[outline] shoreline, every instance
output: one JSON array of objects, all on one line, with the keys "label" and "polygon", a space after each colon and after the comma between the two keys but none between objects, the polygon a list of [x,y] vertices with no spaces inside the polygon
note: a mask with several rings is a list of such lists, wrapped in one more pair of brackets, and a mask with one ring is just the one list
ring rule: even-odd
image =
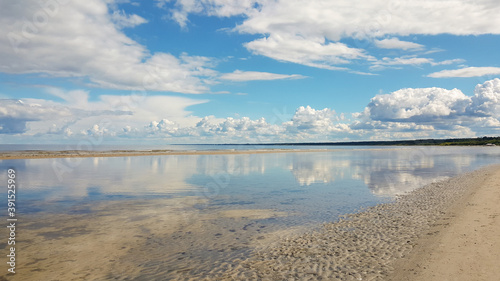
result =
[{"label": "shoreline", "polygon": [[408,256],[396,261],[395,270],[388,280],[395,281],[399,280],[432,281],[451,280],[458,281],[481,280],[497,280],[500,275],[500,235],[500,165],[493,165],[480,170],[485,170],[485,176],[476,186],[466,190],[464,195],[447,209],[430,228],[428,235],[418,240],[419,244]]},{"label": "shoreline", "polygon": [[[460,242],[463,237],[454,232],[450,234],[447,230],[463,226],[462,216],[468,216],[470,212],[471,200],[479,194],[488,197],[489,193],[494,190],[493,198],[500,199],[500,165],[492,165],[445,180],[430,184],[397,198],[395,202],[376,205],[356,213],[347,215],[336,222],[326,223],[319,229],[297,236],[290,237],[279,242],[276,246],[261,250],[248,259],[240,262],[233,268],[219,275],[201,279],[206,280],[378,280],[491,280],[483,276],[499,277],[499,268],[487,266],[500,264],[500,251],[486,253],[475,250],[472,258],[467,251],[455,251],[452,245]],[[491,240],[478,249],[486,250],[489,246],[499,250],[500,240],[496,232],[491,233],[491,228],[496,225],[490,222],[490,228],[483,228],[487,237],[478,236],[468,241],[469,247],[474,247],[486,238]],[[484,219],[496,220],[497,230],[500,213],[500,205],[493,200],[494,204],[489,204],[487,208],[482,209]],[[474,259],[476,268],[455,266],[445,270],[457,258],[468,260]],[[445,279],[452,270],[455,278]],[[491,188],[493,180],[497,190]],[[466,276],[460,270],[469,271]],[[447,237],[447,242],[443,243],[443,237]],[[450,247],[451,251],[441,251]]]}]

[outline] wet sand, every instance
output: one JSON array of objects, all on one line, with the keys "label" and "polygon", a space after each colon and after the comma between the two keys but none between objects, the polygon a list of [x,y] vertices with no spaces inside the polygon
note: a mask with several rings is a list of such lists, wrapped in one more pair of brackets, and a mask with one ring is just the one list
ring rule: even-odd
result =
[{"label": "wet sand", "polygon": [[[282,230],[264,222],[287,214],[264,209],[214,210],[199,211],[195,206],[207,203],[205,199],[194,197],[93,203],[78,206],[66,213],[38,214],[22,217],[16,244],[17,258],[16,275],[8,274],[6,265],[2,265],[3,276],[0,275],[0,280],[170,280],[177,280],[181,278],[201,278],[205,276],[214,276],[230,267],[234,261],[248,258],[255,249],[266,247],[277,239]],[[288,229],[283,233],[289,233]],[[41,205],[36,207],[45,208]]]}]

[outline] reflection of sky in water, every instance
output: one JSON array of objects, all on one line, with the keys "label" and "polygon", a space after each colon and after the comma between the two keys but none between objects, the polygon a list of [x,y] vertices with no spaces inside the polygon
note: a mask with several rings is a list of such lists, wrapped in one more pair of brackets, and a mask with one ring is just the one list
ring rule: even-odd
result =
[{"label": "reflection of sky in water", "polygon": [[488,147],[455,148],[445,147],[405,147],[392,149],[344,149],[325,152],[221,155],[181,155],[103,158],[0,160],[0,165],[3,170],[13,166],[18,171],[20,212],[46,211],[55,210],[61,211],[77,205],[110,200],[161,198],[173,198],[187,196],[194,196],[204,199],[205,204],[194,206],[200,210],[261,209],[270,209],[298,214],[282,220],[286,220],[319,221],[328,220],[341,213],[352,211],[357,208],[385,201],[396,195],[444,178],[488,164],[500,162],[500,149]]}]

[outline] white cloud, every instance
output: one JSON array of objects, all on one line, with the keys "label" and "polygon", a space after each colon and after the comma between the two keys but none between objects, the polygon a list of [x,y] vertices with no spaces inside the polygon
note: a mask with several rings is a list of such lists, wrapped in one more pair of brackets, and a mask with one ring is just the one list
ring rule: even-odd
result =
[{"label": "white cloud", "polygon": [[412,50],[420,50],[424,49],[424,45],[418,44],[413,42],[403,41],[402,41],[397,38],[389,38],[391,39],[375,40],[374,41],[375,45],[379,48],[388,49],[393,49]]},{"label": "white cloud", "polygon": [[440,88],[434,88],[402,89],[386,95],[378,95],[373,98],[363,112],[354,115],[355,120],[351,125],[351,129],[375,135],[383,138],[388,132],[405,132],[411,134],[420,132],[429,137],[433,136],[446,137],[461,137],[479,135],[488,135],[500,133],[500,79],[494,79],[481,84],[477,85],[474,96],[470,97],[465,95],[458,89],[449,90]]},{"label": "white cloud", "polygon": [[39,99],[5,100],[0,101],[0,140],[5,141],[25,141],[36,135],[36,141],[43,140],[61,141],[61,139],[77,141],[85,137],[92,137],[109,140],[134,141],[167,141],[173,143],[238,143],[334,141],[347,140],[377,140],[452,137],[468,137],[500,134],[500,79],[493,79],[477,86],[472,97],[467,96],[457,89],[429,88],[403,89],[387,94],[375,95],[362,113],[353,114],[353,118],[345,118],[344,114],[337,114],[332,108],[317,109],[307,106],[301,106],[291,115],[273,112],[282,117],[276,122],[269,122],[263,118],[237,117],[217,118],[213,116],[197,117],[187,110],[189,106],[207,102],[207,100],[198,100],[181,97],[157,96],[121,96],[103,95],[92,101],[88,99],[89,93],[80,90],[68,91],[50,88],[47,92],[62,99],[59,102]]},{"label": "white cloud", "polygon": [[167,119],[162,119],[162,120],[158,122],[156,121],[152,121],[147,127],[146,125],[146,129],[152,133],[163,133],[171,135],[174,135],[179,129],[179,125],[176,123]]},{"label": "white cloud", "polygon": [[47,87],[46,92],[63,100],[68,104],[71,104],[72,107],[77,108],[88,108],[89,91],[79,90],[65,91],[59,88],[48,88]]},{"label": "white cloud", "polygon": [[414,133],[420,131],[431,131],[435,129],[433,125],[420,125],[414,122],[390,122],[392,121],[386,122],[377,120],[373,120],[363,121],[356,120],[349,126],[354,130],[376,132],[410,132]]},{"label": "white cloud", "polygon": [[[261,8],[253,10],[247,14],[248,18],[237,29],[241,31],[254,34],[279,33],[291,33],[304,35],[323,36],[336,41],[342,38],[359,36],[378,37],[389,35],[427,34],[432,35],[448,33],[456,35],[500,33],[500,20],[494,16],[500,11],[499,5],[491,5],[492,1],[474,1],[460,0],[438,1],[429,0],[419,1],[400,1],[396,3],[379,0],[366,2],[362,1],[357,5],[352,1],[348,0],[330,1],[326,0],[312,1],[297,1],[264,1]],[[463,18],[455,16],[459,14],[467,14],[467,24],[463,24]]]},{"label": "white cloud", "polygon": [[338,120],[334,110],[326,108],[322,110],[318,110],[314,109],[309,106],[300,106],[296,111],[294,115],[290,121],[284,123],[288,131],[295,132],[305,132],[328,133],[331,131],[337,130],[337,126],[333,123]]},{"label": "white cloud", "polygon": [[181,126],[177,123],[167,119],[159,121],[153,121],[145,127],[148,138],[163,138],[178,142],[193,142],[193,137],[200,142],[205,141],[215,143],[248,142],[252,142],[256,143],[281,139],[283,130],[280,126],[268,124],[264,118],[253,120],[247,117],[237,118],[229,117],[225,119],[218,119],[209,116],[199,119],[195,126]]},{"label": "white cloud", "polygon": [[182,126],[191,126],[195,124],[199,118],[192,115],[192,113],[186,109],[190,106],[205,103],[209,100],[190,99],[190,98],[170,96],[134,96],[130,95],[122,96],[103,95],[98,98],[107,106],[119,110],[130,111],[132,115],[121,118],[120,129],[126,125],[134,125],[138,127],[142,127],[144,123],[148,123],[153,120],[157,120],[168,119],[178,123]]},{"label": "white cloud", "polygon": [[194,137],[212,142],[220,142],[224,143],[233,142],[253,142],[258,143],[265,142],[296,141],[327,140],[332,134],[339,133],[347,133],[349,130],[348,124],[339,123],[339,118],[333,110],[326,108],[322,110],[317,110],[308,106],[298,108],[291,120],[278,124],[270,124],[263,118],[253,120],[247,117],[235,118],[229,117],[222,120],[211,117],[204,117],[194,126],[182,127],[175,123],[168,120],[154,121],[147,125],[146,129],[150,137],[162,137],[172,139],[188,139]]},{"label": "white cloud", "polygon": [[131,115],[128,111],[108,109],[96,103],[90,104],[86,110],[82,109],[77,106],[73,107],[64,102],[60,103],[47,100],[37,99],[24,99],[20,100],[2,100],[0,103],[0,126],[4,129],[0,130],[0,134],[22,134],[26,136],[31,136],[39,134],[59,134],[64,131],[69,127],[83,120],[95,120],[112,117]]},{"label": "white cloud", "polygon": [[[489,116],[500,117],[500,79],[497,78],[486,82],[482,84],[477,85],[475,89],[475,95],[471,98],[472,102],[469,111],[484,116]],[[490,119],[489,124],[495,124],[499,121],[495,122],[495,121]]]},{"label": "white cloud", "polygon": [[165,53],[151,53],[143,46],[126,36],[119,28],[136,26],[147,20],[135,15],[127,15],[122,12],[115,12],[111,14],[105,1],[95,0],[61,2],[49,1],[45,8],[41,1],[30,0],[21,2],[11,1],[4,2],[0,11],[0,57],[2,57],[1,72],[14,74],[37,73],[58,77],[80,77],[86,79],[94,86],[104,88],[131,90],[169,91],[184,93],[200,93],[208,91],[208,83],[215,73],[211,68],[212,63],[210,58],[183,55],[178,57]]},{"label": "white cloud", "polygon": [[[243,21],[232,30],[242,33],[258,35],[262,37],[246,43],[245,47],[255,54],[266,56],[280,61],[291,62],[319,68],[349,70],[338,65],[346,64],[356,59],[373,60],[373,58],[360,49],[340,43],[341,39],[347,38],[362,39],[374,39],[375,44],[383,48],[398,48],[404,50],[417,50],[423,46],[418,44],[399,40],[397,36],[450,34],[464,35],[500,34],[500,6],[493,0],[456,0],[440,1],[428,0],[390,1],[380,0],[366,1],[338,0],[334,1],[326,0],[307,1],[299,0],[275,1],[270,0],[246,1],[206,0],[177,0],[172,11],[174,19],[182,26],[186,26],[190,14],[202,14],[211,16],[224,17],[239,15],[243,16]],[[390,35],[390,39],[378,40]]]},{"label": "white cloud", "polygon": [[[175,7],[170,10],[170,18],[179,24],[181,27],[185,28],[190,20],[188,18],[189,14],[194,14],[203,13],[211,16],[226,17],[249,13],[255,9],[255,5],[266,1],[244,0],[235,1],[221,0],[177,0],[174,5]],[[164,9],[172,0],[157,0],[157,6]]]},{"label": "white cloud", "polygon": [[271,34],[270,36],[245,43],[246,48],[256,54],[263,55],[281,61],[297,63],[313,67],[335,70],[347,70],[347,68],[334,66],[340,64],[348,64],[350,60],[364,58],[368,57],[363,50],[349,47],[345,44],[337,42],[326,42],[323,37],[309,38],[304,38],[300,36],[277,35]]},{"label": "white cloud", "polygon": [[430,121],[435,122],[441,119],[453,117],[464,113],[467,107],[470,103],[470,98],[466,96],[458,89],[448,90],[440,88],[423,88],[415,89],[409,88],[399,90],[389,94],[375,96],[367,106],[367,113],[372,120],[385,121],[412,122],[423,122]]},{"label": "white cloud", "polygon": [[134,14],[132,15],[128,15],[123,11],[114,11],[111,16],[112,21],[113,21],[118,28],[127,28],[134,27],[138,25],[143,24],[148,22],[147,20],[139,16]]},{"label": "white cloud", "polygon": [[27,130],[26,126],[27,122],[40,120],[43,119],[50,119],[63,118],[72,115],[66,108],[62,107],[57,108],[55,107],[43,107],[37,104],[27,104],[20,100],[1,100],[0,107],[0,134],[18,134],[23,133]]},{"label": "white cloud", "polygon": [[404,57],[391,58],[385,57],[380,60],[373,61],[370,68],[375,70],[379,69],[383,69],[387,67],[395,67],[407,65],[416,66],[420,66],[426,64],[433,66],[442,65],[446,65],[463,62],[463,60],[459,59],[447,60],[439,62],[435,62],[434,59],[428,58],[423,58],[415,56],[402,56]]},{"label": "white cloud", "polygon": [[351,73],[360,75],[371,76],[377,76],[378,74],[367,72],[358,71],[350,70],[352,71],[348,71]]},{"label": "white cloud", "polygon": [[489,75],[500,75],[500,67],[466,67],[466,68],[451,70],[444,70],[427,75],[428,77],[437,78],[463,77],[477,77]]},{"label": "white cloud", "polygon": [[449,60],[443,60],[445,61],[431,63],[431,65],[435,66],[438,65],[448,65],[456,63],[462,63],[466,61],[463,59],[451,59]]},{"label": "white cloud", "polygon": [[196,100],[182,97],[129,95],[123,96],[101,95],[94,101],[88,101],[89,93],[81,90],[67,91],[48,87],[47,92],[62,99],[60,102],[40,99],[2,100],[0,104],[0,134],[20,134],[24,136],[45,136],[49,134],[72,136],[76,139],[82,135],[94,135],[98,132],[114,135],[137,132],[138,128],[142,129],[144,125],[154,120],[170,119],[181,126],[194,126],[199,119],[185,109],[190,106],[207,102],[207,100]]},{"label": "white cloud", "polygon": [[264,72],[248,71],[243,71],[237,70],[232,73],[227,73],[220,76],[220,79],[224,80],[237,81],[246,81],[267,80],[271,80],[292,79],[302,79],[307,77],[301,75],[295,74],[289,75]]},{"label": "white cloud", "polygon": [[45,107],[39,104],[35,103],[29,104],[21,100],[2,100],[2,102],[0,105],[0,118],[24,119],[25,120],[37,120],[47,118],[59,118],[65,116],[69,116],[72,114],[62,106],[58,107],[53,106],[49,107]]}]

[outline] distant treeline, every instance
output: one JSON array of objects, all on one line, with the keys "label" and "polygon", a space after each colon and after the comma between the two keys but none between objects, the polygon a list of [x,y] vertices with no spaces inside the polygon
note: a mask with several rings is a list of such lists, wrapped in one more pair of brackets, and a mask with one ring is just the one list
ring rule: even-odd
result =
[{"label": "distant treeline", "polygon": [[297,145],[320,146],[330,145],[335,146],[404,146],[427,145],[432,145],[449,146],[453,145],[470,146],[485,145],[489,144],[500,145],[500,137],[482,137],[480,138],[471,138],[449,139],[427,139],[409,140],[387,141],[370,141],[348,142],[318,142],[296,143],[272,143],[250,144],[253,145]]}]

